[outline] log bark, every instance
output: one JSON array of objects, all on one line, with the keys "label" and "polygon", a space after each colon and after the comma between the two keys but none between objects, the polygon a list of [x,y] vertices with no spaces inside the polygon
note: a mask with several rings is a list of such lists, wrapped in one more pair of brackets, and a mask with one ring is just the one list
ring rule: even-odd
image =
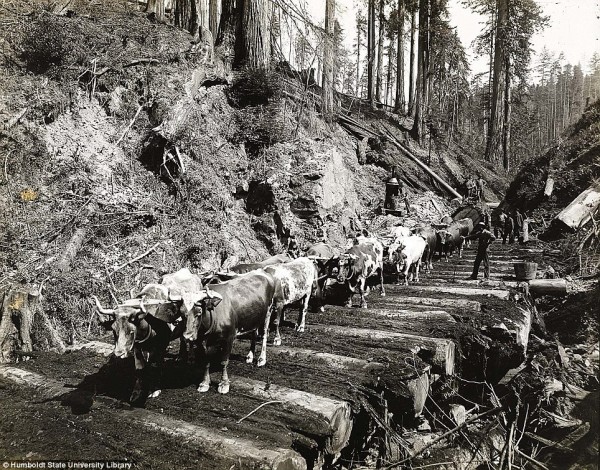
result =
[{"label": "log bark", "polygon": [[564,279],[537,279],[528,281],[529,289],[532,294],[539,295],[562,296],[567,295],[567,281]]},{"label": "log bark", "polygon": [[303,360],[307,360],[318,359],[328,364],[330,367],[343,370],[351,368],[370,369],[383,369],[386,367],[384,364],[351,357],[334,354],[315,351],[314,350],[291,347],[278,346],[269,349],[269,354],[287,354],[295,358],[299,358]]},{"label": "log bark", "polygon": [[[337,455],[348,443],[353,423],[351,409],[349,402],[332,399],[310,393],[273,384],[268,385],[264,382],[238,376],[230,378],[232,391],[241,391],[266,400],[278,400],[298,406],[315,414],[321,418],[326,425],[322,432],[324,437],[323,450],[326,454]],[[305,427],[302,422],[308,417],[304,416],[298,423],[298,429]]]},{"label": "log bark", "polygon": [[392,341],[400,343],[409,350],[417,350],[425,353],[424,361],[430,363],[433,367],[435,372],[440,372],[450,376],[454,373],[455,365],[455,345],[453,341],[445,338],[435,338],[378,330],[355,328],[336,326],[310,325],[309,329],[319,331],[334,335],[342,335],[352,337],[368,338],[373,340]]},{"label": "log bark", "polygon": [[593,214],[600,206],[600,183],[595,183],[583,192],[568,205],[563,211],[559,213],[556,219],[572,230],[576,230],[588,223],[591,219]]},{"label": "log bark", "polygon": [[326,311],[334,314],[337,312],[346,312],[349,310],[353,310],[353,313],[363,316],[369,316],[376,315],[407,322],[425,320],[436,320],[442,322],[456,323],[456,322],[450,314],[442,310],[433,310],[421,311],[401,309],[394,308],[389,310],[385,309],[370,308],[367,310],[361,310],[356,313],[356,309],[350,309],[345,307],[333,306],[328,306]]},{"label": "log bark", "polygon": [[[140,408],[131,408],[124,413],[107,409],[103,411],[134,423],[175,437],[192,445],[198,446],[205,455],[214,456],[232,462],[233,466],[246,462],[250,468],[257,467],[278,470],[307,470],[306,461],[297,453],[289,449],[275,448],[267,445],[240,438],[233,438],[212,429],[199,426]],[[0,376],[17,384],[33,388],[48,399],[56,398],[73,393],[74,389],[63,386],[61,382],[46,377],[39,374],[8,366],[0,366]],[[122,406],[117,400],[103,397],[103,401]]]},{"label": "log bark", "polygon": [[414,285],[410,287],[412,289],[425,292],[430,292],[454,294],[468,296],[476,296],[480,295],[491,296],[504,300],[508,300],[510,296],[510,292],[505,290],[495,289],[474,288],[462,287],[429,286]]},{"label": "log bark", "polygon": [[60,272],[63,273],[69,270],[72,262],[81,248],[88,232],[89,220],[93,215],[97,208],[97,203],[91,203],[85,210],[85,215],[78,225],[75,231],[62,253],[57,263],[57,266]]},{"label": "log bark", "polygon": [[404,296],[396,299],[390,298],[386,298],[386,303],[389,303],[393,305],[405,306],[410,305],[422,305],[447,308],[463,308],[475,311],[481,311],[481,303],[477,301],[458,299],[448,299],[426,298],[408,296]]}]

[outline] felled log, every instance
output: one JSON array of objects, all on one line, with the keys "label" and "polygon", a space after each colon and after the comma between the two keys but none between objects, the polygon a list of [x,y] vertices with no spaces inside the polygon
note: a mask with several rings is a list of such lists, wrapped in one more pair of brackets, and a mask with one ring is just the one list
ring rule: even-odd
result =
[{"label": "felled log", "polygon": [[546,197],[550,197],[552,194],[554,186],[554,179],[550,177],[548,177],[546,181],[544,192],[544,196]]},{"label": "felled log", "polygon": [[427,337],[409,334],[370,329],[354,328],[338,326],[310,325],[310,330],[315,330],[327,333],[333,335],[340,335],[354,337],[368,338],[373,340],[390,341],[400,343],[409,350],[417,351],[422,354],[422,359],[432,365],[435,372],[441,372],[449,375],[453,374],[455,367],[455,345],[453,341],[445,338],[437,338]]},{"label": "felled log", "polygon": [[[130,408],[127,412],[115,411],[118,401],[102,396],[102,400],[111,403],[114,409],[108,408],[102,411],[121,419],[176,437],[181,441],[199,447],[202,454],[232,462],[233,466],[240,465],[246,462],[244,466],[277,470],[307,470],[306,461],[297,453],[289,449],[279,448],[237,437],[230,437],[218,431],[169,417],[165,415],[140,408]],[[27,371],[13,367],[0,366],[0,377],[4,378],[20,385],[35,388],[37,392],[49,399],[64,397],[80,392],[76,389],[66,387],[60,382],[36,373]]]},{"label": "felled log", "polygon": [[287,354],[295,358],[299,358],[303,360],[319,359],[326,363],[331,367],[337,369],[347,369],[351,368],[370,369],[381,369],[385,368],[385,364],[352,357],[316,351],[308,349],[298,348],[293,347],[277,346],[269,349],[269,354]]},{"label": "felled log", "polygon": [[463,308],[475,311],[481,311],[481,303],[477,301],[458,299],[449,299],[427,298],[407,296],[403,296],[398,298],[386,298],[385,303],[389,303],[393,305],[422,305],[446,308]]},{"label": "felled log", "polygon": [[479,295],[492,296],[504,300],[508,300],[510,295],[509,291],[498,289],[486,289],[474,287],[475,288],[463,287],[428,286],[416,285],[418,286],[410,286],[414,289],[425,292],[433,292],[454,294],[468,296],[474,296]]},{"label": "felled log", "polygon": [[[306,392],[273,384],[268,384],[264,382],[238,376],[230,378],[232,391],[241,391],[266,400],[280,400],[285,403],[292,404],[305,409],[318,416],[325,426],[321,426],[323,439],[322,443],[325,454],[336,455],[348,444],[353,423],[350,404],[344,401],[336,400]],[[296,429],[301,430],[306,427],[306,422],[310,421],[306,415],[299,417]],[[311,423],[311,432],[315,432],[315,423]]]},{"label": "felled log", "polygon": [[528,281],[529,286],[529,290],[532,294],[539,295],[562,296],[567,295],[567,281],[564,279],[536,279]]},{"label": "felled log", "polygon": [[577,230],[591,220],[593,214],[600,205],[600,182],[593,184],[578,196],[564,209],[560,212],[556,218],[557,220],[572,230]]}]

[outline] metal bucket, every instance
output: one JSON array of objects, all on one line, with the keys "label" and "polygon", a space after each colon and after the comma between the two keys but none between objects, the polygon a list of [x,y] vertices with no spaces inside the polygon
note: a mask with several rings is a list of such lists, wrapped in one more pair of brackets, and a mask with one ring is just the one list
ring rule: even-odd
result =
[{"label": "metal bucket", "polygon": [[537,263],[531,262],[518,262],[514,264],[515,275],[517,280],[531,280],[536,278],[537,267]]}]

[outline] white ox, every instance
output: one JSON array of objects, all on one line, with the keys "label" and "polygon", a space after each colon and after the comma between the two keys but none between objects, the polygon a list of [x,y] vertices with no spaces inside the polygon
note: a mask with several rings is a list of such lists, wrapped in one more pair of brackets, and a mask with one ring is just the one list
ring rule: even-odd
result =
[{"label": "white ox", "polygon": [[419,270],[421,262],[427,243],[425,239],[417,235],[412,235],[401,240],[394,248],[390,247],[390,261],[395,265],[399,284],[401,274],[404,275],[404,284],[408,285],[409,270],[413,267],[415,275],[414,281],[419,282]]}]

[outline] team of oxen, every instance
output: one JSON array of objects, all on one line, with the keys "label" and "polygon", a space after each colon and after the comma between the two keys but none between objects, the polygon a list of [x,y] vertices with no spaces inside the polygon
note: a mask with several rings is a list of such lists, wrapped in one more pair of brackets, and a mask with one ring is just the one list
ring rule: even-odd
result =
[{"label": "team of oxen", "polygon": [[286,255],[277,255],[256,263],[240,264],[222,272],[192,274],[187,268],[164,276],[160,284],[148,284],[135,296],[113,309],[104,308],[94,296],[100,323],[113,331],[115,339],[114,356],[121,359],[134,356],[136,379],[130,401],[135,402],[160,394],[160,379],[149,381],[149,364],[157,368],[159,378],[164,356],[171,341],[180,337],[180,357],[186,359],[189,345],[193,345],[202,376],[198,391],[207,392],[210,385],[210,363],[207,352],[209,348],[219,351],[222,374],[218,387],[218,393],[228,393],[230,385],[227,368],[235,337],[249,334],[251,342],[246,361],[252,364],[256,355],[256,342],[261,338],[261,350],[256,362],[259,367],[266,363],[266,350],[269,333],[274,332],[273,345],[281,345],[279,327],[286,307],[298,304],[300,313],[296,326],[297,332],[304,332],[307,312],[311,298],[319,309],[323,309],[325,287],[333,283],[345,292],[347,306],[351,306],[354,295],[360,296],[360,307],[367,308],[365,297],[372,283],[379,284],[381,295],[385,295],[384,284],[384,261],[393,267],[399,283],[418,282],[420,266],[431,271],[434,252],[447,259],[456,251],[461,255],[462,239],[474,229],[471,219],[455,221],[444,219],[438,227],[422,226],[411,229],[399,226],[379,238],[362,234],[351,240],[341,254],[328,244],[319,243],[309,248],[303,257],[292,259]]}]

